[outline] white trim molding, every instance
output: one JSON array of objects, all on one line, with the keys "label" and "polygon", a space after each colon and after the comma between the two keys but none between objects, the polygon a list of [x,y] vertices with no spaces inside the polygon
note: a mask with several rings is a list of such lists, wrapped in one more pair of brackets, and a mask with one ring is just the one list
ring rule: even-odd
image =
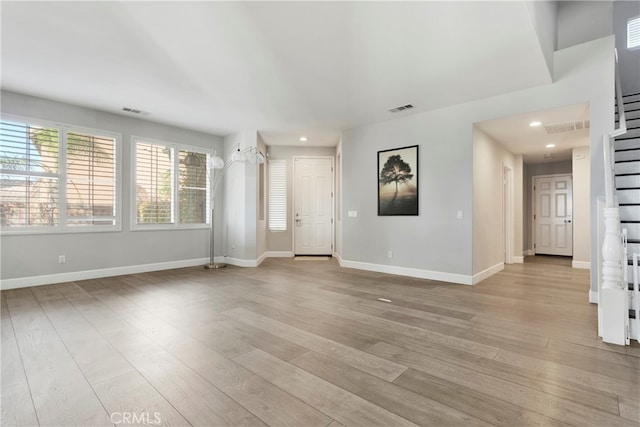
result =
[{"label": "white trim molding", "polygon": [[209,262],[209,258],[194,259],[147,264],[109,268],[62,273],[18,278],[6,279],[0,281],[0,289],[4,290],[59,283],[81,280],[85,280],[115,276],[148,272],[180,268],[191,267],[201,265],[203,266]]},{"label": "white trim molding", "polygon": [[587,261],[572,261],[572,268],[581,269],[590,269],[591,267],[591,263]]},{"label": "white trim molding", "polygon": [[259,264],[258,260],[248,260],[229,257],[225,257],[223,262],[224,262],[228,264],[240,267],[257,267]]},{"label": "white trim molding", "polygon": [[472,285],[472,277],[468,275],[427,270],[405,267],[379,264],[367,263],[363,262],[338,259],[340,266],[348,268],[385,273],[389,274],[434,280],[453,283],[467,285]]},{"label": "white trim molding", "polygon": [[504,268],[504,262],[501,262],[478,273],[473,275],[471,284],[475,285],[486,279],[491,276],[503,270]]},{"label": "white trim molding", "polygon": [[524,256],[512,256],[512,262],[515,263],[523,263],[524,261]]},{"label": "white trim molding", "polygon": [[267,258],[293,258],[294,256],[293,252],[291,251],[268,251],[264,253]]},{"label": "white trim molding", "polygon": [[590,290],[589,293],[589,303],[594,304],[598,304],[598,295],[597,291]]}]

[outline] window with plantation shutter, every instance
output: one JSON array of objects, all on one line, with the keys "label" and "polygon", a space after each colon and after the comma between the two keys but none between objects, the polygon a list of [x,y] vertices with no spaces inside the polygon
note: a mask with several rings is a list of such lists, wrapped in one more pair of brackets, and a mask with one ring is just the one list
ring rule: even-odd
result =
[{"label": "window with plantation shutter", "polygon": [[94,225],[116,225],[116,189],[117,185],[116,170],[116,138],[77,132],[66,132],[66,184],[66,210],[67,224],[75,226]]},{"label": "window with plantation shutter", "polygon": [[627,23],[627,49],[631,50],[635,50],[640,49],[640,16],[636,16],[636,17],[629,19]]},{"label": "window with plantation shutter", "polygon": [[107,132],[81,129],[70,126],[2,116],[0,123],[0,221],[2,233],[89,231],[112,231],[120,228],[118,181],[119,135]]},{"label": "window with plantation shutter", "polygon": [[135,137],[134,142],[135,182],[135,221],[134,228],[145,229],[185,228],[203,226],[209,223],[210,216],[209,211],[210,187],[208,161],[210,154],[207,150],[187,147],[172,143],[151,140]]},{"label": "window with plantation shutter", "polygon": [[268,227],[270,231],[287,231],[287,187],[286,160],[270,160],[268,166]]},{"label": "window with plantation shutter", "polygon": [[183,224],[207,224],[208,205],[209,193],[208,195],[207,162],[207,155],[193,150],[179,150],[179,169],[178,190],[179,222]]},{"label": "window with plantation shutter", "polygon": [[174,223],[173,210],[173,149],[163,145],[150,143],[138,142],[136,146],[136,198],[137,224],[170,224]]}]

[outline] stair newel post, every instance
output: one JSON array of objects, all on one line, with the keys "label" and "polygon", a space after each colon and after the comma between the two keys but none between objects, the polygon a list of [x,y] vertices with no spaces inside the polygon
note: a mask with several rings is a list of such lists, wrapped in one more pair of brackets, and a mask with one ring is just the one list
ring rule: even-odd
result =
[{"label": "stair newel post", "polygon": [[600,302],[602,306],[602,337],[604,342],[625,345],[627,338],[627,318],[628,308],[627,293],[623,279],[622,248],[622,237],[620,227],[619,208],[604,208],[605,233],[602,250],[603,262],[602,271],[603,277]]}]

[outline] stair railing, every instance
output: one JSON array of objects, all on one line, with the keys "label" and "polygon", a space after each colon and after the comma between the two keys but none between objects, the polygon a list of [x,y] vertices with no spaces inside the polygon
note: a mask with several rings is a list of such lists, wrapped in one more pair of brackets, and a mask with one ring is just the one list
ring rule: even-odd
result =
[{"label": "stair railing", "polygon": [[615,90],[618,113],[618,126],[613,132],[603,135],[605,182],[604,237],[602,249],[602,280],[598,290],[599,318],[599,333],[604,342],[625,345],[629,344],[629,299],[627,284],[624,280],[627,262],[626,257],[626,240],[623,236],[615,187],[615,138],[627,132],[626,119],[620,83],[617,55],[616,51],[615,70]]}]

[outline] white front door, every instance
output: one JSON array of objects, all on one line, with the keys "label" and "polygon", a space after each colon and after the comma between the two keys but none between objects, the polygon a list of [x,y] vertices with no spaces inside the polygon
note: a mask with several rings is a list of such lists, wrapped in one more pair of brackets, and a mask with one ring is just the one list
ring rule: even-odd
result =
[{"label": "white front door", "polygon": [[535,212],[534,216],[535,232],[535,254],[542,254],[572,256],[572,178],[570,174],[560,176],[538,177],[534,178],[534,190]]},{"label": "white front door", "polygon": [[333,217],[333,158],[294,158],[294,255],[332,255]]}]

